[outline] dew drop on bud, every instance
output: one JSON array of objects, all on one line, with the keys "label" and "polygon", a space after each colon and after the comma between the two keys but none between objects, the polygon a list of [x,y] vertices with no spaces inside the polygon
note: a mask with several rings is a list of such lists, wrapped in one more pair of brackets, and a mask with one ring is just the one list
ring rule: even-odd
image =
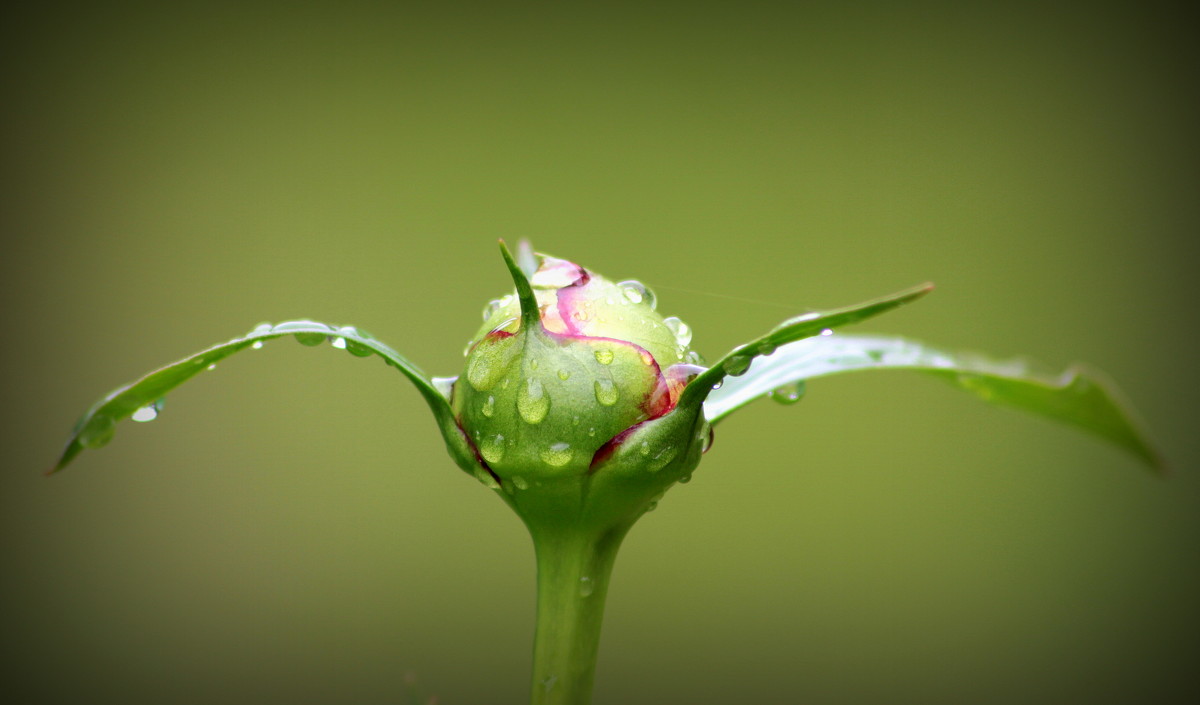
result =
[{"label": "dew drop on bud", "polygon": [[466,373],[467,379],[473,388],[479,391],[485,391],[491,388],[496,382],[502,371],[491,354],[489,350],[484,350],[470,358]]},{"label": "dew drop on bud", "polygon": [[604,406],[611,406],[615,404],[619,397],[619,391],[611,379],[601,378],[595,381],[594,386],[595,396],[598,402]]},{"label": "dew drop on bud", "polygon": [[595,351],[594,356],[597,362],[604,365],[608,365],[612,363],[614,359],[614,354],[612,350],[606,349],[599,349]]},{"label": "dew drop on bud", "polygon": [[677,344],[681,347],[687,347],[690,343],[692,339],[692,332],[689,326],[677,317],[672,316],[664,319],[663,324],[672,332],[676,339]]},{"label": "dew drop on bud", "polygon": [[561,369],[557,371],[557,375],[561,380],[565,380],[569,379],[570,375],[569,370]]},{"label": "dew drop on bud", "polygon": [[495,397],[492,395],[488,395],[481,408],[481,413],[486,417],[490,418],[494,415],[495,407]]},{"label": "dew drop on bud", "polygon": [[656,297],[653,291],[640,282],[635,280],[628,280],[617,283],[617,286],[628,301],[635,304],[643,304],[647,306],[651,309],[655,309],[657,304]]},{"label": "dew drop on bud", "polygon": [[500,300],[496,299],[488,302],[485,306],[482,312],[482,317],[485,322],[489,320],[502,306]]},{"label": "dew drop on bud", "polygon": [[528,488],[529,484],[527,480],[520,476],[512,476],[512,482],[516,489],[520,490],[524,490]]},{"label": "dew drop on bud", "polygon": [[553,467],[561,467],[569,463],[573,455],[569,444],[564,442],[558,442],[541,451],[540,456],[545,463]]},{"label": "dew drop on bud", "polygon": [[479,445],[480,454],[486,462],[493,464],[502,460],[505,451],[504,436],[500,434],[486,437]]},{"label": "dew drop on bud", "polygon": [[540,380],[531,376],[522,387],[518,390],[517,397],[518,412],[524,421],[530,424],[538,424],[545,418],[549,410],[551,403],[550,399],[546,394]]},{"label": "dew drop on bud", "polygon": [[593,594],[594,586],[592,579],[587,576],[580,577],[580,588],[579,592],[582,597],[587,597]]},{"label": "dew drop on bud", "polygon": [[771,391],[769,395],[771,399],[779,403],[787,405],[793,404],[799,402],[805,394],[806,390],[806,386],[804,381],[799,381],[781,386]]}]

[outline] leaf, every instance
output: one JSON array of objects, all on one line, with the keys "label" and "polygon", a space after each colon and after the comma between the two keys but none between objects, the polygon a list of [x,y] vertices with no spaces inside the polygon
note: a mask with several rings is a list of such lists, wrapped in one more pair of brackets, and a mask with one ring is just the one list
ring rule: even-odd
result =
[{"label": "leaf", "polygon": [[99,448],[110,440],[118,422],[138,414],[137,420],[150,420],[156,416],[165,394],[233,354],[248,348],[261,348],[266,341],[291,335],[304,345],[315,346],[328,340],[357,358],[377,355],[411,381],[426,400],[442,431],[452,455],[461,467],[472,473],[477,466],[473,453],[455,422],[446,397],[416,366],[390,347],[353,327],[339,327],[303,320],[275,324],[262,324],[246,335],[212,347],[154,371],[134,382],[114,390],[91,407],[77,423],[59,459],[50,472],[58,472],[85,448]]},{"label": "leaf", "polygon": [[802,339],[822,334],[840,326],[855,323],[880,314],[917,299],[933,290],[933,284],[926,283],[921,285],[877,299],[859,304],[823,312],[810,312],[783,322],[763,336],[736,348],[690,382],[681,395],[678,404],[684,407],[702,403],[713,389],[722,383],[726,376],[737,376],[744,373],[755,358],[773,353],[779,347]]},{"label": "leaf", "polygon": [[871,335],[830,335],[803,340],[780,348],[771,355],[757,359],[743,376],[729,379],[709,395],[703,407],[710,422],[715,422],[749,402],[770,394],[774,390],[828,375],[874,369],[910,369],[937,376],[992,403],[1014,407],[1080,427],[1128,451],[1159,472],[1165,471],[1163,459],[1147,438],[1133,410],[1112,382],[1100,372],[1075,363],[1059,375],[1045,372],[1025,360],[996,361],[970,353],[952,353],[899,337]]}]

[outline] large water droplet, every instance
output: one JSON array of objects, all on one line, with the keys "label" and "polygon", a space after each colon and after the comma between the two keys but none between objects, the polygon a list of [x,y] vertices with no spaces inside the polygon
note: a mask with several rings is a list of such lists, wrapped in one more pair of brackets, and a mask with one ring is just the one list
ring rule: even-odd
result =
[{"label": "large water droplet", "polygon": [[619,391],[612,380],[607,378],[600,378],[595,381],[594,385],[595,397],[600,404],[606,406],[611,406],[615,404],[619,397]]},{"label": "large water droplet", "polygon": [[490,418],[494,415],[495,407],[495,397],[492,395],[488,395],[481,408],[481,413],[486,417]]},{"label": "large water droplet", "polygon": [[466,376],[472,387],[479,391],[486,391],[495,385],[503,370],[498,363],[497,356],[493,355],[490,350],[483,349],[472,356],[468,361]]},{"label": "large water droplet", "polygon": [[503,458],[505,450],[504,439],[503,435],[498,434],[485,438],[479,445],[480,454],[487,463],[492,464],[498,463]]},{"label": "large water droplet", "polygon": [[636,304],[640,303],[646,305],[652,309],[656,308],[656,297],[653,291],[640,282],[635,280],[628,280],[617,283],[617,285],[626,299],[632,303]]},{"label": "large water droplet", "polygon": [[558,442],[541,451],[540,456],[544,462],[553,467],[561,467],[570,462],[573,454],[569,444],[564,442]]},{"label": "large water droplet", "polygon": [[714,435],[712,425],[706,421],[703,424],[697,436],[697,440],[701,442],[701,453],[707,453],[711,447],[714,439]]},{"label": "large water droplet", "polygon": [[583,597],[587,597],[593,594],[594,590],[594,584],[592,578],[586,576],[580,577],[580,585],[579,594]]},{"label": "large water droplet", "polygon": [[739,376],[745,373],[748,369],[752,360],[751,356],[747,355],[734,355],[726,360],[723,364],[724,369],[727,374],[731,376]]},{"label": "large water droplet", "polygon": [[614,359],[614,354],[612,350],[608,349],[597,349],[594,354],[594,356],[597,362],[604,365],[608,365],[612,363]]},{"label": "large water droplet", "polygon": [[540,423],[546,416],[552,402],[546,393],[540,380],[531,376],[517,392],[517,401],[518,411],[523,420],[531,424]]},{"label": "large water droplet", "polygon": [[[272,329],[273,332],[286,333],[292,333],[293,331],[316,328],[326,330],[329,328],[323,324],[311,321],[290,321],[275,325]],[[296,340],[303,345],[310,346],[315,346],[320,344],[325,341],[327,337],[327,333],[311,332],[297,332],[293,333]]]},{"label": "large water droplet", "polygon": [[151,421],[157,418],[164,404],[164,399],[159,399],[152,403],[138,409],[132,414],[131,419],[137,422],[146,422]]},{"label": "large water droplet", "polygon": [[769,341],[764,341],[758,345],[757,350],[758,354],[762,356],[768,356],[772,354],[776,351],[777,347],[775,344]]},{"label": "large water droplet", "polygon": [[692,339],[692,332],[689,326],[677,317],[672,316],[664,319],[663,324],[674,334],[677,344],[681,347],[685,347],[689,345]]},{"label": "large water droplet", "polygon": [[782,404],[793,404],[799,402],[805,394],[806,390],[806,385],[804,381],[799,381],[783,385],[771,391],[769,397],[775,401]]},{"label": "large water droplet", "polygon": [[115,433],[116,421],[109,415],[99,415],[92,418],[89,422],[79,433],[78,440],[85,448],[94,449],[102,447],[111,441]]}]

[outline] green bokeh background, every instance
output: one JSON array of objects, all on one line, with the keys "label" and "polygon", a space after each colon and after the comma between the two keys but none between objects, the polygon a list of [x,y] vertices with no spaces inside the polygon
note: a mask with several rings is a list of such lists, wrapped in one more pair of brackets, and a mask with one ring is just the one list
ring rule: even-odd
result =
[{"label": "green bokeh background", "polygon": [[854,302],[929,279],[939,285],[933,296],[863,327],[1004,355],[1024,353],[1058,367],[1083,358],[1117,378],[1153,428],[1175,471],[1161,482],[1124,454],[1062,426],[988,406],[935,381],[894,372],[819,381],[795,408],[759,402],[724,422],[694,482],[676,489],[633,530],[615,569],[598,673],[595,703],[1165,703],[1193,682],[1200,645],[1200,488],[1196,423],[1197,58],[1190,21],[1151,2],[1100,5],[976,4],[456,5],[358,4],[225,7],[209,3],[101,4],[16,11],[3,22],[3,389],[0,543],[4,689],[23,703],[406,703],[406,677],[444,705],[513,704],[525,700],[533,622],[533,557],[524,529],[504,505],[450,463],[420,397],[378,361],[281,342],[234,358],[172,395],[160,421],[122,427],[113,443],[50,480],[42,477],[76,416],[102,393],[154,367],[268,321],[302,317],[363,326],[434,374],[455,374],[484,302],[509,287],[494,241],[521,238],[615,278],[640,278],[658,290],[660,309],[692,324],[697,347],[711,358],[799,310]]}]

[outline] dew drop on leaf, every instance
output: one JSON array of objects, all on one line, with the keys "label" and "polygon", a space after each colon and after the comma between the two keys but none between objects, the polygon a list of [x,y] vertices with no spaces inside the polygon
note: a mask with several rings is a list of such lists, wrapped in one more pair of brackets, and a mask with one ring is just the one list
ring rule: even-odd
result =
[{"label": "dew drop on leaf", "polygon": [[749,367],[752,359],[749,355],[734,355],[726,360],[723,364],[724,369],[727,374],[733,376],[739,376],[745,373]]},{"label": "dew drop on leaf", "polygon": [[83,446],[90,449],[96,449],[102,447],[112,440],[115,432],[116,421],[110,416],[106,415],[99,415],[92,418],[79,434],[78,439]]},{"label": "dew drop on leaf", "polygon": [[796,382],[783,385],[771,391],[769,395],[771,399],[779,403],[787,405],[793,404],[799,402],[805,394],[806,390],[806,385],[804,381],[798,381]]},{"label": "dew drop on leaf", "polygon": [[582,597],[587,597],[593,594],[594,590],[594,585],[592,580],[593,579],[587,576],[580,577],[580,588],[579,592]]}]

